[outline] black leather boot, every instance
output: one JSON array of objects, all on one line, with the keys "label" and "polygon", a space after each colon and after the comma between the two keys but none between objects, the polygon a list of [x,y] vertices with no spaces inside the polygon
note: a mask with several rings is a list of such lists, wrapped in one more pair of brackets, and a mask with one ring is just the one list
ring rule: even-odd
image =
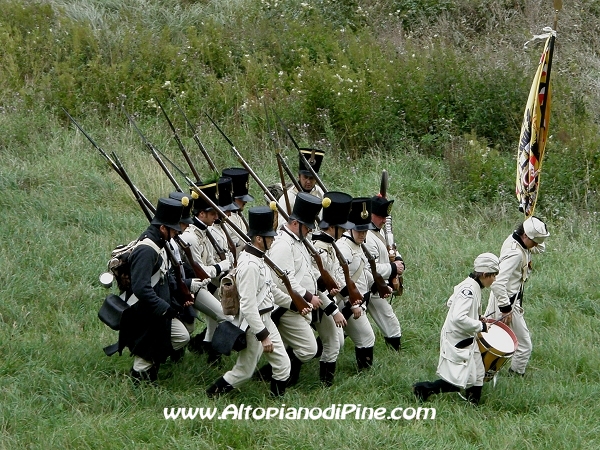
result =
[{"label": "black leather boot", "polygon": [[314,357],[312,358],[318,358],[322,355],[323,349],[323,344],[321,339],[320,336],[317,336],[316,340],[317,344],[317,351]]},{"label": "black leather boot", "polygon": [[205,353],[205,345],[204,340],[206,333],[206,329],[205,329],[199,333],[191,338],[188,344],[188,348],[193,352],[197,354],[201,354]]},{"label": "black leather boot", "polygon": [[264,365],[255,373],[255,378],[267,382],[272,380],[272,366],[268,363]]},{"label": "black leather boot", "polygon": [[356,347],[355,352],[358,368],[359,370],[368,369],[372,366],[373,362],[373,347],[360,348]]},{"label": "black leather boot", "polygon": [[288,380],[279,380],[271,379],[270,386],[270,390],[271,396],[276,397],[281,397],[284,395],[288,382]]},{"label": "black leather boot", "polygon": [[290,376],[288,380],[288,387],[293,386],[298,383],[299,379],[300,371],[303,364],[296,356],[290,347],[287,351],[290,359],[291,367]]},{"label": "black leather boot", "polygon": [[206,393],[208,397],[215,397],[220,395],[225,394],[233,390],[233,386],[231,386],[223,377],[219,377],[213,384],[207,388]]},{"label": "black leather boot", "polygon": [[173,350],[170,356],[171,361],[174,363],[180,362],[185,353],[185,347],[182,348],[178,350]]},{"label": "black leather boot", "polygon": [[441,379],[439,379],[433,382],[420,382],[413,385],[413,393],[419,400],[424,401],[428,399],[430,395],[445,392],[457,392],[461,389]]},{"label": "black leather boot", "polygon": [[132,368],[130,372],[130,376],[132,379],[135,385],[139,385],[142,382],[146,381],[152,384],[156,384],[158,372],[159,365],[155,364],[146,371],[137,371]]},{"label": "black leather boot", "polygon": [[320,361],[320,381],[328,387],[332,386],[334,378],[336,367],[336,362],[324,362]]},{"label": "black leather boot", "polygon": [[474,405],[478,405],[479,404],[482,392],[482,386],[473,386],[465,390],[466,398],[467,400]]},{"label": "black leather boot", "polygon": [[397,351],[401,351],[401,337],[385,337],[386,344],[390,347]]}]

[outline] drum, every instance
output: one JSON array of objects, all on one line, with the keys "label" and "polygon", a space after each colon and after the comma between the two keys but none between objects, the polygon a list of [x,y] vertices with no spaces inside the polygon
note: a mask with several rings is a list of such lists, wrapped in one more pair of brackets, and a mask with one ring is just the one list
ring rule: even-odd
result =
[{"label": "drum", "polygon": [[488,324],[494,322],[485,333],[481,332],[477,334],[477,341],[481,354],[485,370],[484,382],[491,381],[504,364],[510,359],[516,350],[518,345],[518,341],[516,336],[508,326],[502,322],[497,322],[494,320],[488,320]]}]

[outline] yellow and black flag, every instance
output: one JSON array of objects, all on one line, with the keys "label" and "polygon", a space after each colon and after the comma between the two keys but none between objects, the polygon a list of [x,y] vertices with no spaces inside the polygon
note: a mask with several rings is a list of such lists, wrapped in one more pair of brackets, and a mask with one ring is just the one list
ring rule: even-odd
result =
[{"label": "yellow and black flag", "polygon": [[519,201],[519,209],[528,217],[533,215],[534,210],[539,193],[540,177],[544,153],[548,134],[551,106],[551,88],[550,79],[555,38],[556,33],[553,29],[547,36],[545,46],[531,88],[526,106],[521,129],[517,159],[516,194]]}]

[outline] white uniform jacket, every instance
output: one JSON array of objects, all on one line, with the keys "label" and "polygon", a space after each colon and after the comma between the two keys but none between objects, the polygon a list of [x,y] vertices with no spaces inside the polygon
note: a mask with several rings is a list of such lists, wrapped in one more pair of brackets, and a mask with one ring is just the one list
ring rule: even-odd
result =
[{"label": "white uniform jacket", "polygon": [[[340,279],[341,268],[332,244],[334,238],[324,233],[320,233],[318,234],[313,234],[313,245],[317,250],[322,260],[324,269],[328,272],[341,288],[345,285],[345,281],[343,277]],[[326,294],[323,287],[321,291],[325,295],[320,295],[320,297],[323,302],[321,309],[328,315],[336,314],[337,310],[336,302],[331,300]],[[314,275],[317,279],[321,276],[316,261],[312,257],[312,267]]]},{"label": "white uniform jacket", "polygon": [[[349,270],[351,278],[355,281],[356,287],[363,296],[370,291],[374,281],[367,258],[364,253],[360,245],[356,244],[352,238],[349,232],[346,232],[337,242],[339,248],[344,257],[349,261]],[[338,270],[338,277],[343,277],[341,265]]]},{"label": "white uniform jacket", "polygon": [[219,262],[215,256],[214,249],[206,235],[206,231],[192,224],[188,226],[184,232],[180,236],[183,241],[190,245],[190,249],[195,262],[202,265],[202,266],[211,279],[219,275],[220,269],[215,265]]},{"label": "white uniform jacket", "polygon": [[437,373],[441,378],[454,385],[465,388],[470,374],[475,372],[477,362],[474,357],[476,343],[474,338],[478,332],[482,331],[482,323],[479,319],[481,308],[481,287],[475,279],[467,277],[463,282],[454,287],[454,292],[447,302],[449,309],[440,335],[440,354]]},{"label": "white uniform jacket", "polygon": [[[302,296],[308,301],[317,293],[317,280],[312,271],[312,265],[311,258],[305,246],[296,235],[284,226],[278,233],[267,254],[275,264],[282,270],[288,273],[288,276],[292,289]],[[276,284],[281,290],[285,290],[283,283],[274,273],[272,278],[276,279]]]},{"label": "white uniform jacket", "polygon": [[[293,209],[298,191],[295,186],[291,186],[287,191],[290,205],[290,211],[294,210]],[[322,199],[324,197],[324,193],[320,186],[315,185],[312,190],[308,193]],[[287,212],[287,207],[284,194],[278,200],[279,205]],[[278,213],[278,224],[277,228],[280,229],[286,222],[282,215]],[[319,214],[319,218],[323,217],[321,211]]]},{"label": "white uniform jacket", "polygon": [[259,341],[263,340],[270,334],[261,317],[274,309],[274,304],[288,304],[292,301],[289,296],[278,288],[272,279],[271,272],[264,262],[263,253],[254,247],[247,246],[240,254],[238,261],[236,276],[236,283],[240,301],[240,311],[238,321],[244,330],[246,324]]},{"label": "white uniform jacket", "polygon": [[365,245],[369,252],[376,260],[376,271],[382,276],[384,280],[388,280],[391,276],[395,276],[397,273],[396,265],[391,263],[389,260],[389,253],[385,242],[385,238],[380,230],[369,230],[365,241]]}]

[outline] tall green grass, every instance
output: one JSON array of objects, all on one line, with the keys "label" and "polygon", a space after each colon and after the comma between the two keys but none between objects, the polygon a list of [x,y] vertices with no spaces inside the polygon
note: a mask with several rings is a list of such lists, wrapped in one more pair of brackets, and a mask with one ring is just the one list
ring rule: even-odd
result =
[{"label": "tall green grass", "polygon": [[[133,239],[145,226],[145,220],[127,189],[88,142],[71,126],[57,126],[58,118],[41,112],[0,115],[2,129],[17,130],[28,118],[40,126],[26,129],[23,145],[15,140],[0,154],[1,206],[3,213],[0,286],[2,301],[0,321],[0,447],[7,448],[222,448],[370,448],[385,446],[436,448],[591,448],[597,445],[597,407],[599,362],[595,346],[600,313],[594,273],[597,265],[598,224],[596,215],[549,219],[550,236],[547,254],[534,259],[534,271],[526,289],[525,309],[534,340],[534,353],[526,379],[500,377],[497,387],[485,386],[483,405],[473,409],[454,396],[438,396],[426,405],[438,410],[434,421],[183,421],[164,421],[163,407],[225,407],[229,404],[280,407],[282,402],[268,398],[268,385],[253,380],[231,396],[209,401],[203,390],[234,363],[234,357],[226,358],[223,370],[205,366],[205,358],[187,353],[182,363],[163,365],[158,386],[135,388],[126,376],[133,360],[127,356],[107,358],[100,349],[117,338],[95,315],[106,292],[96,281],[113,246]],[[412,382],[435,378],[440,328],[445,316],[444,304],[453,286],[467,275],[474,256],[483,251],[499,252],[500,245],[520,219],[514,200],[470,203],[455,188],[444,162],[399,150],[391,160],[378,153],[367,153],[354,161],[332,151],[324,162],[323,177],[329,187],[367,196],[377,191],[381,167],[389,170],[396,238],[407,263],[405,296],[393,301],[403,327],[403,350],[399,355],[386,348],[378,330],[373,370],[358,375],[350,341],[340,356],[335,385],[328,390],[319,386],[317,361],[304,365],[301,385],[290,390],[283,401],[288,407],[325,407],[342,402],[374,407],[417,407],[411,392]],[[153,200],[172,189],[131,129],[106,124],[93,115],[77,118],[104,149],[117,152],[140,188]],[[245,145],[255,139],[236,130],[231,139],[265,181],[276,181],[274,154]],[[138,123],[161,149],[178,161],[182,160],[166,129],[156,118],[141,116]],[[231,154],[208,129],[203,135],[220,167],[235,164]],[[199,166],[204,164],[197,149],[191,153]],[[260,199],[256,184],[251,181],[251,192]],[[296,156],[288,149],[287,155],[293,165]],[[111,116],[111,124],[123,119]]]},{"label": "tall green grass", "polygon": [[[389,169],[396,240],[407,264],[405,295],[393,302],[403,328],[403,350],[399,355],[387,349],[378,330],[373,371],[357,374],[350,341],[340,356],[335,385],[328,390],[319,386],[317,361],[304,366],[301,385],[285,394],[286,406],[325,407],[342,402],[389,408],[418,406],[409,389],[415,381],[434,378],[446,300],[453,286],[467,276],[474,256],[485,251],[498,252],[503,241],[522,218],[514,200],[514,154],[524,103],[541,49],[522,50],[522,44],[552,20],[548,2],[366,2],[232,1],[222,2],[108,1],[0,1],[0,212],[0,448],[260,448],[283,449],[411,447],[432,448],[598,448],[598,334],[600,313],[596,274],[598,263],[598,94],[596,83],[599,9],[591,2],[572,1],[561,11],[555,59],[553,114],[537,213],[548,221],[551,233],[546,254],[534,259],[534,272],[526,287],[525,308],[535,347],[527,378],[501,377],[497,386],[485,385],[483,405],[476,410],[453,396],[438,396],[426,405],[438,409],[435,421],[164,421],[163,407],[224,407],[230,403],[280,407],[281,402],[268,398],[266,385],[252,380],[231,396],[209,401],[203,390],[235,362],[228,357],[222,370],[207,367],[203,358],[188,353],[180,364],[164,364],[158,386],[135,388],[126,376],[133,360],[128,356],[106,358],[101,349],[117,337],[95,317],[106,292],[97,281],[114,246],[134,239],[147,225],[131,194],[89,142],[69,122],[59,107],[67,108],[106,152],[115,151],[140,189],[153,201],[173,189],[120,111],[122,101],[152,143],[185,168],[165,121],[151,100],[158,97],[165,106],[204,177],[210,173],[169,96],[176,95],[199,130],[199,136],[219,168],[239,165],[224,140],[202,115],[209,111],[265,183],[278,181],[273,147],[281,147],[291,167],[296,167],[297,155],[271,113],[271,124],[265,122],[264,104],[278,112],[301,145],[323,147],[327,152],[322,172],[326,186],[359,196],[376,194],[382,168]],[[258,200],[263,196],[251,180],[251,192]]]}]

